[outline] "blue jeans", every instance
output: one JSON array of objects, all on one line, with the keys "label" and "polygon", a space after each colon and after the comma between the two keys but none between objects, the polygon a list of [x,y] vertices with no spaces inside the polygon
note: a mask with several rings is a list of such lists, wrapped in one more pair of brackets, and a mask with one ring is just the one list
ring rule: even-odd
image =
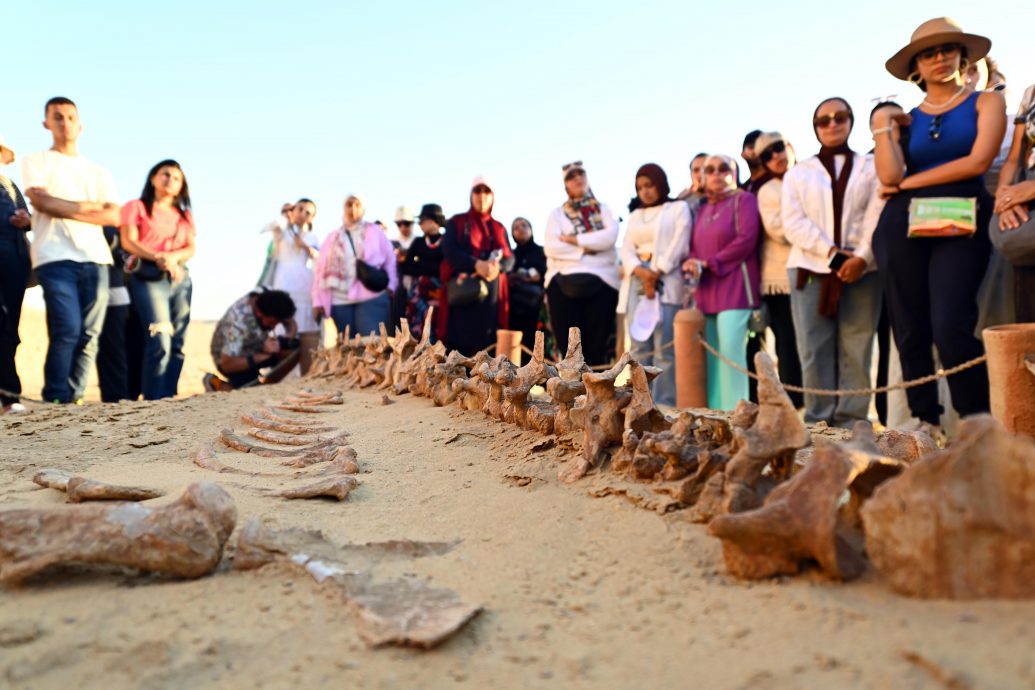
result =
[{"label": "blue jeans", "polygon": [[[629,336],[632,343],[631,354],[641,365],[658,367],[664,371],[651,382],[651,393],[655,403],[671,406],[676,405],[676,391],[674,357],[674,349],[663,347],[674,340],[674,316],[680,307],[676,305],[661,303],[661,317],[650,338],[644,341],[638,341]],[[630,287],[627,310],[627,318],[631,321],[636,305],[643,295],[639,281],[635,279]]]},{"label": "blue jeans", "polygon": [[[804,386],[821,389],[864,389],[872,386],[870,374],[873,346],[882,303],[879,279],[876,271],[863,275],[857,282],[843,285],[836,319],[819,315],[821,281],[812,277],[802,290],[792,289],[791,303]],[[805,422],[810,423],[825,421],[828,425],[849,428],[857,421],[867,421],[871,396],[822,396],[805,394]],[[790,269],[791,285],[796,284],[796,269]]]},{"label": "blue jeans", "polygon": [[44,294],[49,343],[44,368],[45,381],[42,393],[44,400],[65,403],[81,399],[84,395],[89,373],[93,366],[108,300],[108,266],[70,261],[58,261],[41,265],[37,269],[38,279]]},{"label": "blue jeans", "polygon": [[190,319],[192,283],[188,273],[181,282],[173,284],[168,277],[157,281],[144,281],[132,276],[128,282],[132,300],[139,314],[144,333],[144,348],[141,385],[144,399],[153,400],[175,396],[184,360],[183,350],[186,332]]},{"label": "blue jeans", "polygon": [[346,326],[350,327],[351,336],[375,334],[379,332],[379,324],[384,323],[387,328],[389,321],[389,309],[390,303],[388,293],[383,291],[378,296],[366,301],[351,304],[337,305],[332,305],[331,316],[339,333],[344,333]]}]

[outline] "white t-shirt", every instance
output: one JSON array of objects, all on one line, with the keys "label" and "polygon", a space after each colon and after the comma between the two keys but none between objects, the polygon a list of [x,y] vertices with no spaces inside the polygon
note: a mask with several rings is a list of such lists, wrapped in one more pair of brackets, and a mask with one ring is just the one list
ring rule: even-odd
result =
[{"label": "white t-shirt", "polygon": [[[70,156],[51,150],[26,155],[22,163],[23,184],[25,188],[42,187],[52,196],[71,201],[84,201],[117,203],[118,196],[110,172],[80,156]],[[34,235],[31,252],[33,268],[51,262],[67,260],[83,263],[113,264],[111,253],[100,226],[69,219],[57,218],[36,210],[32,217],[32,228]]]}]

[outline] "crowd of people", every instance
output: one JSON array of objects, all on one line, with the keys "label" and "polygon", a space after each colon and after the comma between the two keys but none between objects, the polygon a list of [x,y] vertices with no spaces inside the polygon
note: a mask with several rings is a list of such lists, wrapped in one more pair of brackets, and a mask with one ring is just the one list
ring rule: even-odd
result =
[{"label": "crowd of people", "polygon": [[[690,160],[691,186],[674,196],[664,169],[649,162],[636,171],[623,235],[615,211],[595,197],[582,161],[562,165],[563,200],[546,220],[544,245],[534,242],[532,221],[519,216],[508,229],[494,217],[495,185],[480,176],[471,183],[468,209],[447,219],[440,204],[426,203],[415,217],[406,206],[396,211],[394,241],[383,223],[367,221],[365,199],[351,194],[343,202],[340,226],[319,242],[313,231],[318,206],[308,197],[286,205],[272,224],[267,261],[255,290],[234,303],[215,329],[211,351],[219,376],[209,376],[206,385],[219,390],[277,378],[297,362],[306,372],[326,319],[341,333],[366,334],[404,322],[420,338],[428,309],[436,309],[429,336],[469,356],[494,344],[498,328],[520,330],[527,348],[538,330],[546,331],[551,356],[564,356],[570,326],[580,327],[586,363],[604,366],[627,347],[640,361],[663,369],[651,385],[656,402],[674,406],[673,325],[676,312],[692,302],[706,315],[706,341],[725,358],[745,368],[767,339],[772,342],[783,382],[815,389],[869,389],[875,341],[881,354],[878,378],[886,379],[890,361],[906,380],[925,375],[972,360],[984,351],[976,329],[997,319],[1035,321],[1035,263],[1013,247],[1033,242],[1031,213],[1035,190],[1035,86],[1026,91],[1009,140],[1002,74],[988,56],[991,42],[944,17],[926,21],[885,65],[891,74],[918,87],[924,100],[908,112],[892,101],[879,102],[867,118],[874,149],[863,154],[848,147],[857,115],[845,98],[826,98],[811,113],[819,154],[799,162],[791,143],[779,131],[757,128],[743,139],[744,181],[733,156],[702,152]],[[54,147],[23,160],[23,178],[33,214],[12,182],[0,175],[0,245],[5,253],[3,342],[0,354],[4,410],[17,412],[19,385],[13,363],[21,296],[32,275],[43,286],[50,339],[43,395],[54,402],[79,402],[100,341],[103,361],[109,320],[123,324],[118,346],[136,351],[125,370],[140,379],[118,395],[153,399],[175,395],[190,314],[191,284],[186,264],[195,251],[187,178],[175,160],[160,161],[148,173],[140,198],[120,206],[110,175],[75,151],[80,126],[74,102],[56,97],[44,109]],[[807,420],[845,427],[868,417],[872,395],[829,397],[809,392],[790,395]],[[725,411],[755,394],[749,376],[708,355],[708,405]],[[961,416],[989,410],[987,371],[980,363],[948,379],[952,406]],[[946,403],[934,383],[909,389],[906,416],[937,429]],[[1007,281],[1015,314],[990,316],[979,309],[979,294]],[[31,267],[24,236],[32,225]],[[131,303],[135,318],[112,312]],[[880,401],[877,412],[887,422],[887,402]]]}]

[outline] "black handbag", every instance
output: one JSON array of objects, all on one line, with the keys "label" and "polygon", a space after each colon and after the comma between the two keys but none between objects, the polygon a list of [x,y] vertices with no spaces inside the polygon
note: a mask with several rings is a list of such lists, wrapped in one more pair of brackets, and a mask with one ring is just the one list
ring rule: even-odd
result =
[{"label": "black handbag", "polygon": [[543,299],[543,288],[539,283],[523,282],[516,280],[510,280],[508,284],[511,305],[527,311],[537,311]]},{"label": "black handbag", "polygon": [[566,298],[573,299],[587,299],[592,297],[604,286],[604,282],[594,274],[586,273],[574,273],[570,274],[558,274],[554,276],[553,280],[558,282],[559,289]]},{"label": "black handbag", "polygon": [[462,307],[485,301],[489,295],[489,291],[487,283],[477,275],[470,274],[463,278],[455,277],[446,282],[446,295],[448,305],[452,307]]},{"label": "black handbag", "polygon": [[358,258],[353,240],[350,233],[346,228],[345,233],[356,258],[356,275],[361,284],[369,290],[376,293],[383,291],[389,286],[389,277],[387,271],[381,268],[372,265]]}]

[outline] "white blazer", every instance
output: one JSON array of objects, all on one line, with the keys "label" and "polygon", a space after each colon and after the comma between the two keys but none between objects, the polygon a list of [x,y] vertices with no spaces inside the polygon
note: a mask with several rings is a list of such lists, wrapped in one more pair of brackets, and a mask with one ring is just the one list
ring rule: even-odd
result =
[{"label": "white blazer", "polygon": [[[685,289],[682,277],[681,264],[689,256],[691,231],[697,207],[682,201],[671,201],[664,204],[661,210],[660,226],[655,241],[655,250],[650,262],[651,268],[661,272],[663,284],[660,295],[662,304],[682,305]],[[617,313],[626,313],[633,271],[640,262],[628,231],[624,238],[620,254],[623,275],[618,304]],[[642,214],[645,209],[637,209],[632,215]]]},{"label": "white blazer", "polygon": [[[784,234],[791,247],[787,268],[803,268],[818,273],[829,273],[829,251],[834,246],[833,233],[833,217],[832,184],[829,174],[816,156],[795,165],[783,178],[781,214]],[[867,272],[876,269],[871,246],[872,235],[877,223],[883,205],[877,196],[878,185],[872,156],[855,154],[852,171],[846,188],[842,217],[842,248],[849,249],[868,262]]]},{"label": "white blazer", "polygon": [[[548,218],[545,234],[544,251],[547,257],[547,271],[544,285],[549,285],[554,276],[560,274],[590,273],[600,278],[612,288],[618,289],[620,284],[615,247],[619,229],[617,221],[608,207],[601,202],[600,208],[604,229],[577,234],[573,224],[564,211],[563,206],[554,210]],[[562,242],[559,237],[575,235],[578,242],[577,246]]]}]

